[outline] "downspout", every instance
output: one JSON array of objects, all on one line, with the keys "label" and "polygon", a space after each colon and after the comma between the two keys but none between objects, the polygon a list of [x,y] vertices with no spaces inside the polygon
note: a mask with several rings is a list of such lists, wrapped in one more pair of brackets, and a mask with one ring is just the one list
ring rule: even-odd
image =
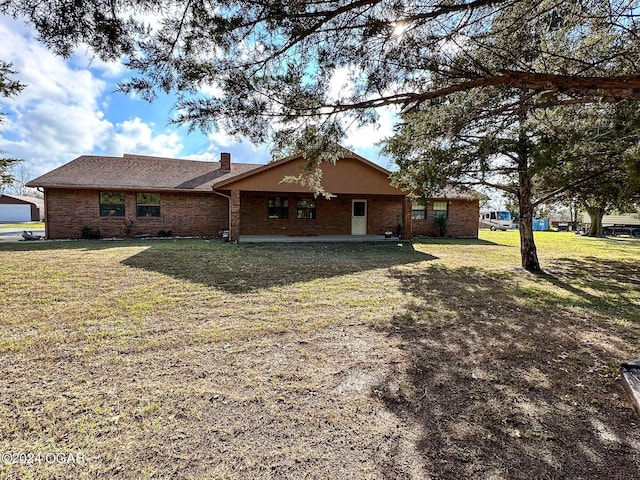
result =
[{"label": "downspout", "polygon": [[36,187],[37,191],[41,192],[42,193],[44,198],[43,199],[44,217],[43,215],[45,226],[45,239],[49,239],[49,215],[48,200],[48,196],[46,193],[46,189],[42,187]]},{"label": "downspout", "polygon": [[228,200],[228,222],[229,240],[231,237],[231,199],[230,195],[227,195],[222,193],[215,190],[215,187],[212,186],[212,190],[214,194],[220,195]]}]

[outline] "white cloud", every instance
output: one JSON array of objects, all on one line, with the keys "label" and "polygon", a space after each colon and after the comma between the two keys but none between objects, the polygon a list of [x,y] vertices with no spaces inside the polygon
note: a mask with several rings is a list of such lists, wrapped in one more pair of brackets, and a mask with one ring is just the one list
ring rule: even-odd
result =
[{"label": "white cloud", "polygon": [[0,46],[0,58],[13,64],[14,69],[18,71],[17,77],[26,85],[25,89],[17,96],[7,101],[14,109],[23,109],[44,101],[57,104],[80,105],[88,108],[95,109],[96,97],[105,91],[107,85],[104,81],[93,76],[89,70],[79,70],[70,68],[64,60],[54,55],[28,35],[21,31],[12,29],[13,25],[0,21],[0,37],[4,38]]},{"label": "white cloud", "polygon": [[218,131],[212,132],[207,135],[208,139],[214,144],[220,147],[228,147],[238,142],[235,138],[229,135],[225,132],[220,129]]},{"label": "white cloud", "polygon": [[347,129],[347,136],[346,143],[356,148],[366,147],[364,148],[374,147],[379,142],[393,133],[393,126],[398,120],[395,110],[391,107],[379,108],[377,112],[379,116],[378,120],[374,123],[362,126],[353,125]]},{"label": "white cloud", "polygon": [[38,175],[83,154],[96,154],[121,155],[126,152],[163,156],[178,156],[183,147],[180,136],[173,131],[155,132],[153,123],[147,123],[136,117],[114,123],[104,115],[112,103],[109,95],[115,88],[116,77],[124,72],[123,68],[115,63],[106,63],[90,57],[87,49],[78,52],[68,61],[56,56],[35,40],[32,31],[20,22],[0,16],[0,59],[10,62],[18,73],[16,77],[27,86],[15,97],[1,99],[0,109],[8,114],[0,127],[0,150],[6,151],[9,155],[30,161]]},{"label": "white cloud", "polygon": [[209,97],[216,98],[222,96],[224,93],[223,89],[219,85],[215,84],[204,84],[199,87],[199,92]]},{"label": "white cloud", "polygon": [[19,80],[27,86],[18,96],[2,100],[2,108],[8,115],[1,127],[0,149],[7,151],[10,155],[30,160],[39,173],[54,167],[82,153],[91,153],[95,147],[105,141],[112,126],[104,117],[97,105],[97,99],[105,91],[106,83],[92,75],[89,71],[72,69],[60,58],[52,54],[35,40],[29,30],[19,22],[4,17],[0,19],[0,59],[11,62]]},{"label": "white cloud", "polygon": [[[378,158],[369,158],[375,153],[376,157],[380,148],[375,145],[393,133],[393,126],[398,120],[395,107],[389,106],[376,109],[379,117],[376,122],[362,126],[347,115],[342,118],[342,124],[347,133],[344,145],[358,152],[362,151],[364,156],[375,162]],[[329,84],[329,99],[335,101],[347,101],[354,92],[354,84],[360,72],[352,67],[345,66],[335,70]]]},{"label": "white cloud", "polygon": [[131,153],[167,157],[173,157],[178,156],[183,147],[180,136],[175,132],[168,132],[155,135],[152,128],[153,124],[148,124],[143,122],[138,118],[125,121],[116,125],[109,139],[105,150],[107,154],[116,155],[120,155],[124,153]]},{"label": "white cloud", "polygon": [[358,74],[352,67],[344,67],[336,68],[329,82],[328,95],[330,101],[344,101],[354,94],[354,89],[353,83]]},{"label": "white cloud", "polygon": [[116,79],[122,76],[127,70],[121,61],[104,61],[92,53],[89,47],[85,47],[78,50],[75,55],[71,58],[71,63],[75,68],[82,69],[92,69],[96,70],[105,78]]}]

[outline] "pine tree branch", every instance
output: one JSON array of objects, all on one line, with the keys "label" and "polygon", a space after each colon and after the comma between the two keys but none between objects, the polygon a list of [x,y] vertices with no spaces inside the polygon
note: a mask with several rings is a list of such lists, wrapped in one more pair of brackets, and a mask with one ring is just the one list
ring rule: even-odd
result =
[{"label": "pine tree branch", "polygon": [[612,168],[608,168],[599,171],[595,173],[563,187],[557,189],[551,192],[539,199],[531,203],[534,208],[543,203],[559,195],[564,192],[580,185],[584,183],[599,177],[613,170]]}]

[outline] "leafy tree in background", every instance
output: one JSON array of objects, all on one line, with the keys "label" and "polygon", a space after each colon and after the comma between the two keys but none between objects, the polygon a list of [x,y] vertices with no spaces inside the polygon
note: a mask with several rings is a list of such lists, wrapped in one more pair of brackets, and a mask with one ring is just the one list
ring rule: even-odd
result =
[{"label": "leafy tree in background", "polygon": [[[637,195],[633,198],[626,195],[626,189],[622,183],[613,176],[609,176],[604,181],[598,182],[597,187],[586,192],[580,196],[580,201],[590,218],[590,226],[587,236],[598,237],[603,236],[603,219],[604,215],[616,211],[620,213],[631,213],[636,212],[640,201]],[[624,175],[619,175],[620,179],[624,179]]]},{"label": "leafy tree in background", "polygon": [[539,187],[552,192],[561,191],[563,195],[580,204],[591,217],[589,236],[602,236],[602,216],[615,210],[623,213],[635,210],[640,202],[640,114],[636,104],[624,101],[614,104],[606,103],[577,108],[567,107],[556,111],[545,119],[547,130],[544,149],[552,157],[548,174],[543,178]]},{"label": "leafy tree in background", "polygon": [[[22,90],[24,86],[10,77],[16,73],[12,69],[10,64],[0,61],[0,98],[4,98],[16,95]],[[11,184],[14,179],[10,172],[11,168],[21,161],[20,159],[10,158],[2,156],[5,152],[0,151],[0,192],[4,185]],[[0,124],[2,123],[4,115],[1,111],[0,114]]]},{"label": "leafy tree in background", "polygon": [[404,115],[394,134],[386,143],[385,153],[390,154],[401,169],[393,175],[400,186],[420,195],[427,196],[450,185],[465,187],[483,186],[493,188],[514,196],[517,200],[521,246],[522,267],[533,272],[540,271],[532,225],[535,204],[534,199],[534,185],[540,175],[544,175],[547,165],[546,158],[539,155],[541,137],[536,116],[538,112],[520,96],[512,96],[500,89],[455,93],[446,99],[420,111]]},{"label": "leafy tree in background", "polygon": [[[543,175],[534,181],[533,195],[538,199],[534,205],[550,202],[562,204],[568,207],[574,229],[577,228],[579,210],[585,210],[591,217],[589,236],[602,236],[602,216],[615,211],[622,213],[634,213],[640,204],[640,114],[635,103],[624,101],[616,103],[597,103],[587,106],[566,106],[562,108],[548,109],[539,118],[540,143],[537,150],[538,156],[547,157],[544,161],[548,166]],[[506,194],[506,198],[517,207],[514,195]]]},{"label": "leafy tree in background", "polygon": [[[446,98],[429,101],[405,113],[393,136],[387,142],[385,152],[393,157],[401,169],[395,176],[399,185],[421,195],[429,195],[447,185],[492,187],[517,198],[522,267],[532,272],[540,271],[532,224],[535,208],[575,185],[566,183],[560,186],[554,184],[553,176],[559,168],[560,153],[570,138],[557,133],[565,131],[563,125],[555,120],[562,113],[569,108],[579,118],[581,113],[591,111],[584,99],[566,98],[513,88],[484,87],[465,92],[450,93]],[[523,67],[533,69],[555,62],[563,63],[556,58],[549,59],[543,51],[564,49],[566,55],[580,56],[586,64],[598,57],[598,53],[587,48],[590,38],[575,38],[567,36],[563,21],[571,16],[571,7],[549,11],[540,25],[525,25],[508,37],[492,34],[494,30],[510,29],[514,24],[515,8],[497,15],[486,35],[493,38],[491,48],[505,52],[513,68]],[[456,51],[455,61],[464,65],[471,59],[489,66],[495,61],[493,54],[482,45]],[[594,172],[573,170],[572,182],[579,184],[595,177]],[[550,192],[543,195],[536,188],[551,184]],[[614,38],[605,38],[599,46],[604,49]],[[591,163],[591,168],[605,172],[607,168]],[[525,14],[526,8],[521,6],[520,13]],[[503,66],[506,59],[500,59]]]},{"label": "leafy tree in background", "polygon": [[22,161],[14,165],[10,172],[13,179],[10,184],[6,186],[6,192],[11,194],[25,196],[37,197],[42,198],[43,194],[35,188],[27,187],[26,185],[31,179],[35,178],[36,175],[32,166],[28,163]]},{"label": "leafy tree in background", "polygon": [[420,111],[404,115],[394,134],[386,143],[385,152],[393,157],[401,169],[393,175],[399,185],[419,195],[427,196],[450,185],[465,187],[485,186],[502,191],[509,198],[515,198],[518,211],[522,266],[531,272],[540,271],[532,228],[532,221],[536,207],[568,195],[580,202],[595,219],[592,223],[597,230],[605,211],[614,207],[618,209],[630,208],[638,202],[640,171],[640,114],[632,103],[605,104],[596,106],[562,106],[536,108],[521,97],[507,96],[503,90],[484,90],[453,95]]}]

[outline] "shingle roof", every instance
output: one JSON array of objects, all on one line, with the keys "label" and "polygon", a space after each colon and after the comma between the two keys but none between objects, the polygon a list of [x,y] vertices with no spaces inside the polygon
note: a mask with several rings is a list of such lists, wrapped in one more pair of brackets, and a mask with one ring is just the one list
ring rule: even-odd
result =
[{"label": "shingle roof", "polygon": [[2,193],[1,192],[0,197],[7,197],[11,198],[16,199],[23,202],[34,204],[39,207],[43,207],[45,201],[41,198],[29,196],[17,195]]},{"label": "shingle roof", "polygon": [[231,163],[231,171],[220,170],[220,162],[196,161],[126,154],[122,157],[90,156],[82,156],[31,181],[27,185],[31,187],[47,187],[70,188],[153,190],[192,191],[211,191],[213,184],[262,166],[255,164]]},{"label": "shingle roof", "polygon": [[[43,187],[116,190],[181,191],[196,191],[211,192],[213,185],[222,185],[232,179],[246,177],[252,170],[259,172],[299,157],[294,156],[267,164],[231,163],[231,171],[221,170],[219,162],[198,161],[169,158],[124,154],[123,157],[93,156],[81,156],[27,183],[28,187]],[[442,198],[477,199],[482,195],[470,189],[461,187],[449,187],[430,198]],[[369,164],[382,171],[387,171],[350,151],[351,155]]]}]

